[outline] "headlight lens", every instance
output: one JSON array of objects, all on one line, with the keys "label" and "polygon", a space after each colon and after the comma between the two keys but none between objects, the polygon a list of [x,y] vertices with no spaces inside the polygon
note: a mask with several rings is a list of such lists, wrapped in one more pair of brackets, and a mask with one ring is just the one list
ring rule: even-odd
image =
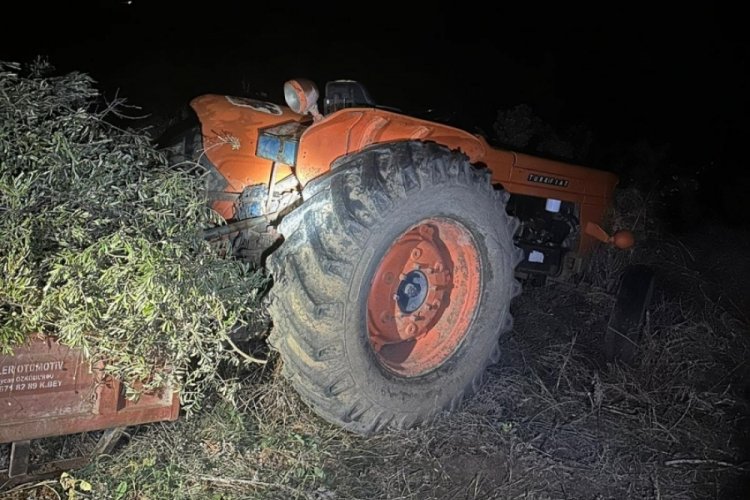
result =
[{"label": "headlight lens", "polygon": [[301,105],[300,100],[296,91],[293,85],[294,81],[289,81],[284,84],[284,95],[286,103],[289,108],[296,113],[301,113]]},{"label": "headlight lens", "polygon": [[318,89],[312,81],[304,79],[288,80],[284,85],[284,94],[286,103],[293,112],[301,114],[307,114],[316,106],[318,95]]}]

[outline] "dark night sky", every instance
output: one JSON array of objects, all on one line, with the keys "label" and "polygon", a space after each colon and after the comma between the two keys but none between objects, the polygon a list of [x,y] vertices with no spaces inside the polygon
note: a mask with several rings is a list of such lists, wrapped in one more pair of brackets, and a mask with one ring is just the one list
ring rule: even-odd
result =
[{"label": "dark night sky", "polygon": [[602,145],[645,138],[655,144],[669,143],[675,159],[692,169],[697,164],[739,156],[738,147],[746,143],[749,45],[739,12],[708,7],[697,10],[655,11],[651,8],[607,3],[603,9],[531,6],[497,6],[495,10],[463,7],[458,3],[447,9],[434,2],[407,10],[380,3],[353,3],[349,10],[337,4],[303,4],[243,2],[207,1],[201,7],[173,2],[101,0],[95,3],[57,2],[47,8],[28,2],[16,19],[33,19],[18,35],[6,29],[1,36],[0,59],[26,62],[38,54],[46,55],[58,69],[88,71],[110,95],[115,90],[146,110],[169,113],[194,96],[206,92],[240,93],[245,88],[267,93],[270,100],[282,101],[281,84],[290,77],[306,76],[322,86],[328,79],[351,78],[364,82],[378,101],[413,113],[432,108],[457,111],[463,122],[489,131],[498,109],[526,102],[541,117],[553,125],[585,123]]}]

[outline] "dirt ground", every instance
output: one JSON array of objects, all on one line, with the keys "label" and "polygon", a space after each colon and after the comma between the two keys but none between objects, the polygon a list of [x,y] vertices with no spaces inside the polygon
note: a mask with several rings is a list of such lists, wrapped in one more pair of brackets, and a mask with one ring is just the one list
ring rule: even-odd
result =
[{"label": "dirt ground", "polygon": [[[273,365],[264,370],[229,374],[246,378],[247,391],[238,410],[217,401],[189,419],[133,428],[116,452],[71,475],[92,484],[93,492],[78,491],[78,498],[147,499],[195,498],[367,499],[742,499],[750,495],[750,341],[748,314],[750,310],[750,233],[708,224],[688,233],[642,240],[637,250],[626,252],[603,250],[594,257],[589,273],[578,284],[550,282],[540,287],[527,287],[513,305],[514,331],[502,340],[503,359],[488,371],[485,387],[459,412],[444,416],[429,426],[367,438],[350,435],[319,420],[298,399]],[[620,270],[628,262],[649,262],[657,269],[657,287],[643,327],[641,348],[633,365],[605,363],[600,349]],[[67,494],[56,480],[1,493],[0,498],[59,498]]]}]

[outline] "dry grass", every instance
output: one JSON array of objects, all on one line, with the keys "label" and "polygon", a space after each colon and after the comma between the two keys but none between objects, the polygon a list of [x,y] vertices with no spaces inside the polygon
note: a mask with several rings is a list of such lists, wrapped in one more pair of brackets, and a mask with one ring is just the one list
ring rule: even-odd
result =
[{"label": "dry grass", "polygon": [[[656,232],[642,232],[639,249],[628,252],[601,250],[591,258],[589,271],[577,286],[561,283],[526,289],[512,306],[516,321],[513,332],[503,340],[503,359],[488,372],[485,387],[460,411],[421,428],[364,438],[349,434],[318,419],[301,402],[280,375],[275,356],[267,366],[251,369],[226,366],[222,376],[229,381],[241,379],[244,388],[236,408],[216,398],[197,414],[174,422],[133,428],[113,456],[104,457],[73,475],[92,482],[96,499],[447,499],[565,498],[722,499],[744,498],[744,489],[750,487],[750,330],[739,298],[722,286],[736,280],[737,265],[717,266],[716,262],[739,263],[729,253],[745,251],[740,244],[722,247],[702,244],[707,238],[679,239]],[[601,343],[619,274],[626,264],[644,261],[656,266],[658,286],[644,325],[640,352],[634,365],[608,364],[603,361]],[[80,448],[84,437],[41,444],[36,454],[65,454],[57,448]]]},{"label": "dry grass", "polygon": [[[611,499],[633,498],[670,499],[740,498],[750,476],[748,382],[748,325],[693,286],[697,277],[675,257],[659,269],[660,286],[647,315],[641,351],[634,366],[604,363],[599,348],[613,295],[587,280],[575,287],[559,283],[526,290],[513,307],[516,318],[514,333],[503,340],[503,361],[489,371],[485,387],[460,411],[422,428],[364,438],[348,434],[319,420],[298,399],[273,364],[259,371],[229,374],[245,378],[241,408],[235,409],[218,401],[193,418],[132,429],[132,437],[116,453],[75,474],[94,483],[97,498],[429,499],[584,498]],[[674,247],[666,241],[665,252]]]}]

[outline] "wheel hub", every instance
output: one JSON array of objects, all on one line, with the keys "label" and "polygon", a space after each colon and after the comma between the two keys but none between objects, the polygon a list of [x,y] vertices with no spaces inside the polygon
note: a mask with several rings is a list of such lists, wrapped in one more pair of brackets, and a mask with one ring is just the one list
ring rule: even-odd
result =
[{"label": "wheel hub", "polygon": [[479,259],[469,232],[458,223],[441,219],[429,219],[403,233],[391,246],[384,256],[375,274],[368,299],[368,325],[370,341],[380,359],[388,368],[405,375],[416,375],[440,365],[461,340],[468,320],[458,317],[472,313],[478,301],[479,277]]},{"label": "wheel hub", "polygon": [[401,312],[408,314],[417,310],[424,302],[427,295],[429,284],[426,276],[419,270],[409,272],[400,283],[398,288],[396,301]]}]

